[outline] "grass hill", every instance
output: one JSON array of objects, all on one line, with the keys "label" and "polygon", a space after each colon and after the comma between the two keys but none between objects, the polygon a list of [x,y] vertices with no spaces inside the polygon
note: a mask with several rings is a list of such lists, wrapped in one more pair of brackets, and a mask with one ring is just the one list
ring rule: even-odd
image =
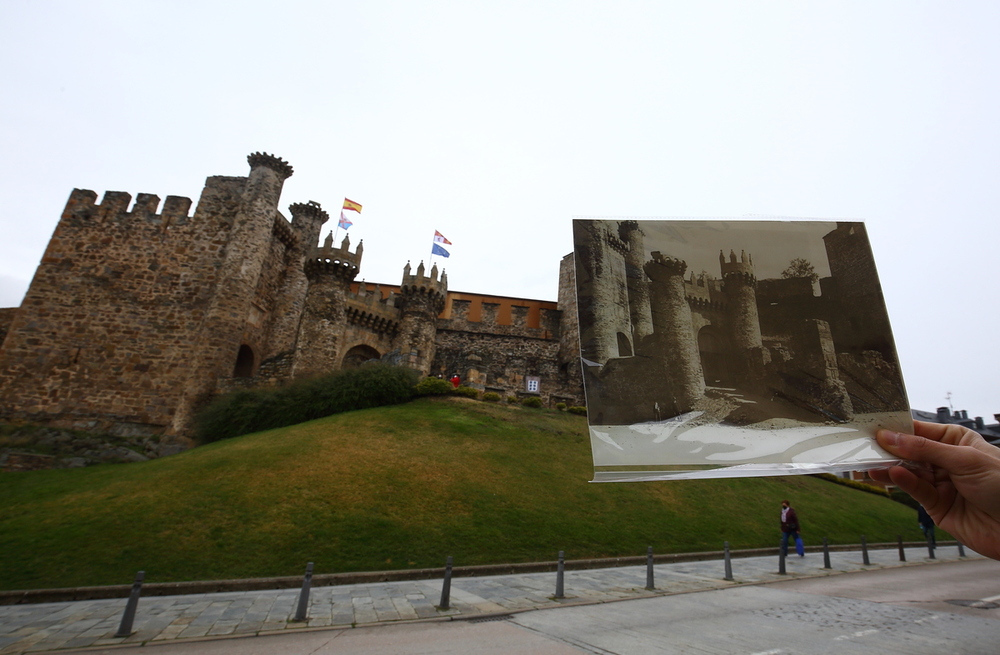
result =
[{"label": "grass hill", "polygon": [[870,542],[920,538],[913,510],[887,499],[807,476],[776,478],[648,483],[591,484],[592,462],[585,418],[559,412],[441,397],[335,415],[306,423],[226,440],[150,462],[0,475],[0,589],[16,589],[128,583],[136,570],[145,569],[147,582],[217,579],[301,574],[305,561],[314,561],[317,573],[440,566],[452,554],[456,565],[551,560],[561,548],[569,558],[639,555],[651,544],[658,553],[720,549],[726,539],[734,549],[777,545],[779,501],[788,497],[799,512],[805,542],[857,543],[864,533]]}]

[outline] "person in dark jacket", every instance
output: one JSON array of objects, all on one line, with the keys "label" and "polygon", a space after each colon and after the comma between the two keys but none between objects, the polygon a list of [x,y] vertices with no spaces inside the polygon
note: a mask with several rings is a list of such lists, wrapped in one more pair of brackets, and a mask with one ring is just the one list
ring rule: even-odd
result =
[{"label": "person in dark jacket", "polygon": [[782,553],[787,556],[788,544],[790,538],[794,544],[799,534],[800,528],[795,510],[791,508],[788,499],[781,502],[782,509],[780,522],[782,534],[781,547]]},{"label": "person in dark jacket", "polygon": [[927,512],[923,505],[918,505],[918,523],[928,543],[931,548],[936,548],[935,529],[935,523],[932,517]]}]

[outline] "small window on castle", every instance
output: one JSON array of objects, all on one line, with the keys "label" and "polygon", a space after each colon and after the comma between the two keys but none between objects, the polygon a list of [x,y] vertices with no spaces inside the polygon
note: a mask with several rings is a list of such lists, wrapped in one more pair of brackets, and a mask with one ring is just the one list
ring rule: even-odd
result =
[{"label": "small window on castle", "polygon": [[253,351],[249,346],[244,344],[240,346],[235,367],[234,366],[233,377],[247,378],[252,377],[255,357]]},{"label": "small window on castle", "polygon": [[617,337],[619,356],[622,357],[631,357],[633,354],[631,344],[627,336],[623,332],[618,332]]},{"label": "small window on castle", "polygon": [[525,378],[526,382],[526,391],[529,393],[539,393],[540,378],[535,376],[528,376]]}]

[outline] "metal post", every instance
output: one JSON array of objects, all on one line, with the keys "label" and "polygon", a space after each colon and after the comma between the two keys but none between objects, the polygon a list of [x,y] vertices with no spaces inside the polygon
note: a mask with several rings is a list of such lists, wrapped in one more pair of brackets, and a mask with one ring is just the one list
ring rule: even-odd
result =
[{"label": "metal post", "polygon": [[963,544],[961,542],[957,542],[958,548],[959,557],[966,557],[966,556]]},{"label": "metal post", "polygon": [[132,633],[132,628],[144,578],[144,571],[140,571],[136,574],[121,622],[115,637],[129,637]]},{"label": "metal post", "polygon": [[867,566],[871,564],[868,551],[866,537],[865,535],[861,535],[861,540],[863,560],[863,564]]},{"label": "metal post", "polygon": [[438,607],[442,610],[446,610],[450,608],[450,590],[452,574],[453,560],[453,556],[448,556],[446,560],[446,564],[442,592],[440,602]]},{"label": "metal post", "polygon": [[558,555],[556,589],[554,598],[560,599],[564,598],[564,551],[559,550]]},{"label": "metal post", "polygon": [[830,558],[828,540],[825,536],[823,539],[823,545],[824,569],[832,569]]},{"label": "metal post", "polygon": [[307,610],[313,572],[313,562],[308,562],[307,565],[302,587],[300,594],[296,613],[294,621],[300,622],[308,620],[308,615]]},{"label": "metal post", "polygon": [[653,570],[654,563],[653,550],[652,546],[648,546],[647,551],[647,562],[646,585],[645,589],[650,590],[655,589],[654,582],[654,568]]},{"label": "metal post", "polygon": [[936,559],[935,552],[934,544],[932,540],[933,536],[928,536],[927,540],[928,554],[929,559]]},{"label": "metal post", "polygon": [[778,574],[786,575],[786,565],[785,561],[786,557],[785,549],[779,546],[779,567]]},{"label": "metal post", "polygon": [[898,547],[899,557],[899,561],[904,562],[906,561],[906,558],[903,544],[903,540],[901,535],[897,535]]},{"label": "metal post", "polygon": [[724,580],[729,581],[734,581],[732,570],[729,542],[725,540],[724,545],[724,557],[725,575]]}]

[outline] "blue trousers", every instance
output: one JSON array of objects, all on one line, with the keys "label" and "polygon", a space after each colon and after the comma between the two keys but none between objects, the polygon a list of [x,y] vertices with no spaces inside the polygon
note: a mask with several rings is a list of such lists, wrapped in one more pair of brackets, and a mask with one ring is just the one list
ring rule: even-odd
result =
[{"label": "blue trousers", "polygon": [[786,557],[788,553],[788,545],[790,539],[793,544],[797,535],[797,532],[788,532],[782,531],[781,551]]}]

